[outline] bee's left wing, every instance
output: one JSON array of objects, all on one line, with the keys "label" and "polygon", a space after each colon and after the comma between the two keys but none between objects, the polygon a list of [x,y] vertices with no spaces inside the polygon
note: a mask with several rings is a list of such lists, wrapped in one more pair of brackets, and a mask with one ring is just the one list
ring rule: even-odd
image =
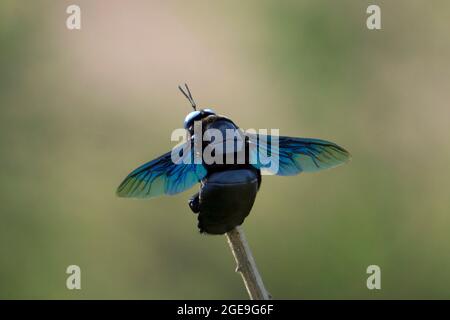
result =
[{"label": "bee's left wing", "polygon": [[[350,153],[343,148],[332,142],[318,139],[288,137],[284,136],[276,136],[253,134],[247,134],[249,140],[250,163],[257,168],[272,174],[283,176],[295,175],[304,172],[313,172],[338,166],[350,160]],[[269,160],[278,161],[276,166]]]},{"label": "bee's left wing", "polygon": [[[185,191],[193,186],[206,176],[207,171],[203,165],[194,163],[194,149],[192,141],[188,141],[169,152],[141,166],[130,173],[120,185],[117,190],[118,197],[141,198],[149,198],[165,194],[170,195],[176,194]],[[171,157],[174,153],[182,156],[174,163]]]}]

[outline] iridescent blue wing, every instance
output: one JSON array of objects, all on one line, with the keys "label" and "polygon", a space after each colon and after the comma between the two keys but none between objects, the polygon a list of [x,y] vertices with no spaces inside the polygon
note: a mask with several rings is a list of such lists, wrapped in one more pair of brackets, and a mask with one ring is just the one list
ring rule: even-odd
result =
[{"label": "iridescent blue wing", "polygon": [[[194,161],[194,149],[191,142],[186,142],[167,153],[141,166],[130,173],[120,185],[117,190],[118,197],[143,198],[149,198],[165,194],[170,195],[176,194],[185,191],[193,186],[206,176],[206,170],[202,164],[196,164]],[[178,160],[174,162],[172,159],[172,153],[179,155]]]},{"label": "iridescent blue wing", "polygon": [[[257,168],[272,174],[283,176],[295,175],[304,172],[313,172],[338,166],[350,160],[350,155],[348,151],[332,142],[318,139],[302,138],[297,138],[291,137],[249,134],[250,163]],[[269,160],[278,161],[276,166]]]}]

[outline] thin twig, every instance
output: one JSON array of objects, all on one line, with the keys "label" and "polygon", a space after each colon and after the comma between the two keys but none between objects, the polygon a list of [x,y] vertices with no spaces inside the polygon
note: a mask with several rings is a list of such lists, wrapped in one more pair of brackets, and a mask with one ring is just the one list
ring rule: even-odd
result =
[{"label": "thin twig", "polygon": [[265,288],[249,246],[242,228],[238,226],[226,234],[230,248],[236,261],[237,265],[236,272],[240,272],[246,288],[251,300],[268,300],[272,298]]}]

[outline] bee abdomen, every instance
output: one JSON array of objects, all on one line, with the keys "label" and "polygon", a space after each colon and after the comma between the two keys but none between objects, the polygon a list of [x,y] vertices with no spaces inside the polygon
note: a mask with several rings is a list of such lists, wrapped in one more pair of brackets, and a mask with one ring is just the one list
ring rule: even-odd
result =
[{"label": "bee abdomen", "polygon": [[242,224],[252,208],[258,189],[258,175],[254,170],[248,169],[236,169],[212,173],[202,184],[200,192],[200,212],[198,218],[198,226],[201,232],[205,232],[209,234],[223,234]]}]

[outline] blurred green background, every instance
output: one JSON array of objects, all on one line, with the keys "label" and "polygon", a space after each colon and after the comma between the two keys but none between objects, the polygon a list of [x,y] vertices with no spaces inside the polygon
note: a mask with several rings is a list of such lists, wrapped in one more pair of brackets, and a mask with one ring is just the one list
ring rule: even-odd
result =
[{"label": "blurred green background", "polygon": [[[171,149],[170,133],[180,126],[190,107],[176,87],[179,83],[188,82],[198,103],[229,116],[243,128],[279,128],[282,135],[312,137],[332,140],[347,148],[354,155],[351,163],[333,170],[294,177],[265,177],[253,210],[243,226],[266,285],[274,298],[303,299],[450,298],[450,78],[449,1],[441,0],[362,1],[358,0],[260,1],[49,1],[1,0],[0,9],[0,298],[83,299],[244,299],[248,298],[224,237],[198,235],[195,216],[188,209],[187,200],[195,189],[176,196],[140,201],[115,198],[115,188],[132,168]],[[382,290],[369,291],[366,287],[366,267],[374,263],[382,267]],[[65,25],[67,6],[75,3],[81,7],[82,30],[69,32]],[[366,27],[367,5],[379,4],[382,11],[382,31],[369,31]],[[66,290],[66,268],[73,263],[82,269],[82,290]]]}]

